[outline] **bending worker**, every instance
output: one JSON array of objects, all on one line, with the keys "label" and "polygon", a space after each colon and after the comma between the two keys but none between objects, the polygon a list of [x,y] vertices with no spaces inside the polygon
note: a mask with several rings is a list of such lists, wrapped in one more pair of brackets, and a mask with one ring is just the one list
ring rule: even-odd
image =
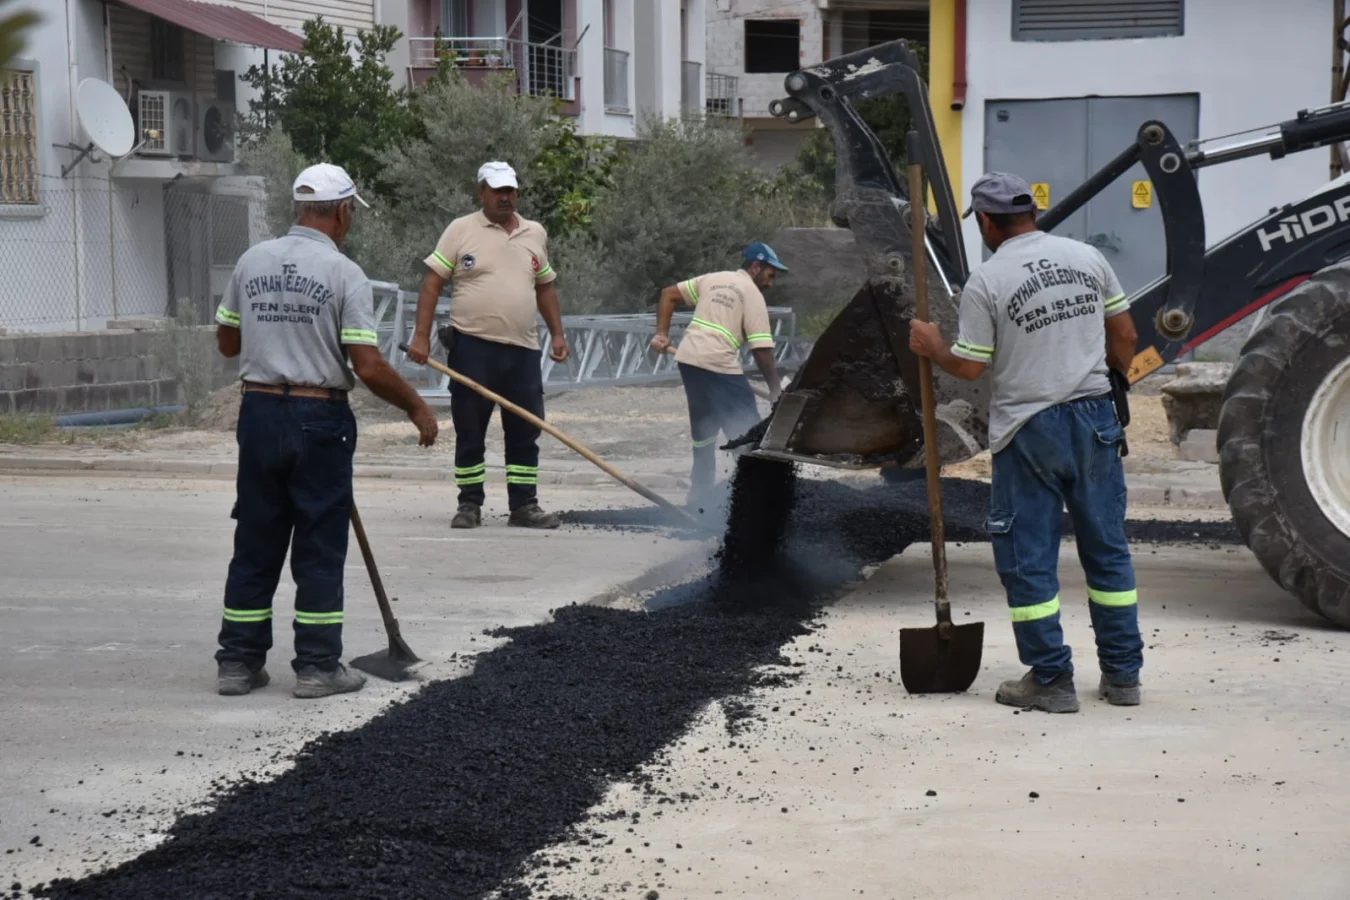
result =
[{"label": "bending worker", "polygon": [[[515,171],[504,162],[487,162],[478,171],[478,194],[482,211],[452,220],[425,263],[429,267],[420,292],[415,330],[407,355],[418,364],[427,362],[437,302],[447,281],[454,280],[448,327],[440,332],[449,366],[541,418],[545,415],[536,313],[542,315],[551,335],[551,359],[561,362],[568,358],[553,268],[548,261],[546,228],[517,214],[518,182]],[[486,481],[485,438],[495,404],[456,382],[451,383],[451,410],[456,435],[455,476],[459,489],[458,506],[451,528],[473,528],[481,525]],[[557,516],[543,511],[537,501],[540,429],[521,418],[502,410],[510,526],[552,529],[561,524]]]},{"label": "bending worker", "polygon": [[774,342],[763,292],[773,287],[777,271],[788,271],[768,245],[756,241],[743,250],[744,265],[740,270],[709,273],[663,289],[657,315],[657,333],[650,345],[658,353],[668,352],[670,345],[669,331],[673,313],[681,301],[696,308],[675,356],[687,398],[693,450],[689,504],[694,507],[708,500],[716,475],[716,443],[719,430],[730,439],[742,435],[760,421],[755,396],[742,367],[738,351],[747,344],[769,390],[771,404],[779,397],[781,387],[773,356]]},{"label": "bending worker", "polygon": [[432,446],[439,430],[435,416],[416,391],[393,370],[378,352],[372,286],[360,267],[337,250],[352,224],[354,202],[362,202],[345,170],[322,163],[304,170],[292,185],[297,221],[285,236],[253,246],[238,260],[216,314],[219,352],[238,358],[243,393],[237,430],[239,448],[234,553],[228,572],[218,654],[218,693],[241,696],[269,682],[264,660],[272,645],[273,598],[289,548],[296,589],[294,631],[296,697],[315,698],[361,689],[365,678],[341,665],[345,559],[353,502],[353,458],[358,430],[347,398],[358,376],[376,395],[406,411],[419,432],[421,446]]},{"label": "bending worker", "polygon": [[1139,704],[1143,643],[1138,622],[1136,583],[1125,529],[1126,487],[1121,456],[1125,435],[1113,403],[1107,366],[1128,372],[1137,341],[1126,298],[1112,269],[1097,248],[1038,230],[1030,186],[1018,176],[995,172],[981,177],[972,188],[972,206],[983,240],[994,255],[972,272],[960,298],[958,341],[949,347],[932,323],[911,322],[910,347],[956,377],[974,381],[989,368],[993,378],[989,428],[993,467],[989,529],[997,569],[1007,592],[1020,659],[1031,669],[1021,680],[1002,683],[995,697],[999,703],[1054,712],[1078,711],[1071,654],[1061,627],[1058,569],[1062,510],[1068,507],[1085,576],[1101,674],[1098,695],[1115,705]]}]

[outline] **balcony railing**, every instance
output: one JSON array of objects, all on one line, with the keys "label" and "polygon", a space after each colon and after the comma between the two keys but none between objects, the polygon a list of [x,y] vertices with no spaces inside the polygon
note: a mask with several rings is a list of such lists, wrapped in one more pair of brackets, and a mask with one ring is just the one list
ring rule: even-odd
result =
[{"label": "balcony railing", "polygon": [[627,51],[611,48],[604,48],[604,103],[607,111],[623,114],[631,112],[629,100],[629,59],[630,55]]},{"label": "balcony railing", "polygon": [[552,44],[539,44],[504,37],[409,37],[410,65],[413,69],[435,69],[443,60],[468,74],[479,72],[514,72],[518,92],[534,96],[553,96],[568,101],[575,100],[575,51]]},{"label": "balcony railing", "polygon": [[703,86],[702,81],[702,63],[686,60],[681,63],[681,95],[682,109],[687,112],[698,112],[702,110],[703,105],[700,101]]},{"label": "balcony railing", "polygon": [[706,75],[706,91],[705,108],[708,115],[735,117],[738,112],[738,77],[710,72]]}]

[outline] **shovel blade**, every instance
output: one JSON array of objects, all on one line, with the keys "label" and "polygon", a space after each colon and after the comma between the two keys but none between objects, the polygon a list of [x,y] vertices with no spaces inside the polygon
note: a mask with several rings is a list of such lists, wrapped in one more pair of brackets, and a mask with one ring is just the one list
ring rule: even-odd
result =
[{"label": "shovel blade", "polygon": [[950,626],[944,639],[937,625],[926,628],[907,628],[900,631],[900,664],[902,683],[910,694],[942,693],[959,693],[967,691],[978,675],[981,663],[984,628],[983,622]]},{"label": "shovel blade", "polygon": [[381,679],[393,682],[407,681],[411,676],[410,667],[421,661],[409,651],[406,655],[399,651],[397,647],[393,647],[351,660],[350,665],[354,668]]}]

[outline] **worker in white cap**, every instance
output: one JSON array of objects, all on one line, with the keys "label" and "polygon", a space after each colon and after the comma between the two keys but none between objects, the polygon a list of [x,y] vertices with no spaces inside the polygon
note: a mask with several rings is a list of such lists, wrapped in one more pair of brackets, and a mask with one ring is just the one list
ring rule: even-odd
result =
[{"label": "worker in white cap", "polygon": [[[561,363],[568,358],[553,267],[549,264],[546,228],[517,214],[519,184],[515,170],[503,161],[483,163],[477,175],[481,211],[452,220],[425,261],[428,270],[421,289],[414,336],[409,345],[409,358],[421,364],[428,358],[437,302],[447,281],[452,288],[448,326],[439,330],[449,366],[542,418],[544,410],[539,337],[536,318],[542,316],[551,334],[550,358]],[[456,434],[455,479],[459,488],[458,507],[450,525],[454,528],[473,528],[481,525],[486,481],[485,437],[495,404],[456,382],[451,385],[451,409]],[[541,510],[537,497],[540,430],[522,418],[502,411],[510,526],[555,529],[560,523],[556,515]]]},{"label": "worker in white cap", "polygon": [[272,643],[273,596],[289,549],[296,588],[294,631],[296,697],[314,698],[361,689],[364,677],[342,666],[343,580],[353,499],[353,456],[358,433],[347,398],[358,376],[376,395],[408,412],[424,447],[435,443],[438,421],[424,400],[379,354],[371,283],[359,266],[337,250],[352,224],[354,203],[365,205],[349,175],[337,166],[322,164],[305,169],[292,185],[297,223],[282,237],[254,245],[238,260],[216,313],[219,352],[238,359],[243,392],[237,434],[239,450],[234,551],[227,578],[217,660],[219,694],[240,696],[269,683],[264,661]]}]

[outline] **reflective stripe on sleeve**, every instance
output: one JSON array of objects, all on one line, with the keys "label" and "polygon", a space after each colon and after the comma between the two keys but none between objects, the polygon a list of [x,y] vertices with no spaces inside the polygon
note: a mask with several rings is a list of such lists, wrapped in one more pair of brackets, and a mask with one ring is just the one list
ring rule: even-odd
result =
[{"label": "reflective stripe on sleeve", "polygon": [[698,293],[696,283],[697,279],[691,279],[684,282],[683,285],[692,300],[697,304],[698,298]]},{"label": "reflective stripe on sleeve", "polygon": [[1126,296],[1122,294],[1106,300],[1104,304],[1104,310],[1109,313],[1116,311],[1128,305]]},{"label": "reflective stripe on sleeve", "polygon": [[446,269],[451,272],[453,272],[455,268],[454,264],[438,251],[434,251],[432,257]]},{"label": "reflective stripe on sleeve", "polygon": [[341,332],[341,342],[345,344],[361,344],[378,345],[377,332],[357,329],[343,329]]},{"label": "reflective stripe on sleeve", "polygon": [[1016,607],[1010,609],[1012,621],[1016,623],[1036,621],[1053,616],[1060,611],[1060,599],[1058,595],[1043,603],[1028,606]]},{"label": "reflective stripe on sleeve", "polygon": [[951,349],[954,354],[978,361],[986,362],[991,360],[995,349],[963,341],[958,340]]},{"label": "reflective stripe on sleeve", "polygon": [[541,279],[553,273],[553,268],[550,264],[546,264],[541,270],[536,273],[536,280]]},{"label": "reflective stripe on sleeve", "polygon": [[234,327],[238,327],[241,323],[241,317],[239,313],[231,311],[222,305],[216,310],[216,319],[219,323]]},{"label": "reflective stripe on sleeve", "polygon": [[1089,587],[1088,591],[1090,601],[1102,606],[1113,607],[1121,607],[1137,605],[1137,590],[1121,591],[1107,591],[1099,590]]},{"label": "reflective stripe on sleeve", "polygon": [[773,341],[773,335],[768,333],[758,333],[747,335],[746,341],[749,343],[760,341]]}]

